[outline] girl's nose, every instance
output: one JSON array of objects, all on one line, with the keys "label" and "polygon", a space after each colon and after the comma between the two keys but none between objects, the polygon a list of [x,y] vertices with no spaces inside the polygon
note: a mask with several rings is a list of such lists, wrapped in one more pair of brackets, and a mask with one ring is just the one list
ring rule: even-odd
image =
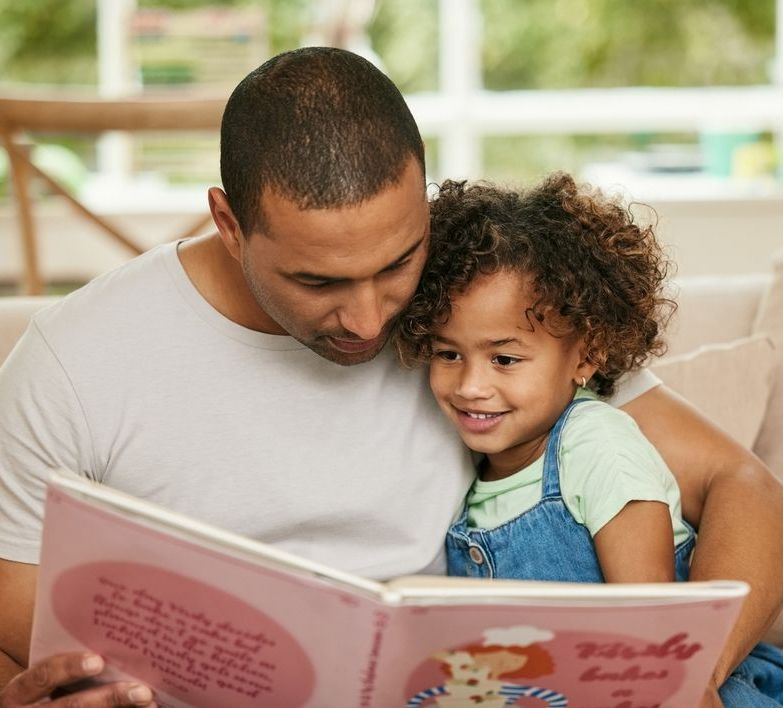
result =
[{"label": "girl's nose", "polygon": [[465,400],[485,399],[491,396],[491,388],[488,380],[481,372],[479,367],[474,365],[466,365],[463,369],[455,391],[456,395]]}]

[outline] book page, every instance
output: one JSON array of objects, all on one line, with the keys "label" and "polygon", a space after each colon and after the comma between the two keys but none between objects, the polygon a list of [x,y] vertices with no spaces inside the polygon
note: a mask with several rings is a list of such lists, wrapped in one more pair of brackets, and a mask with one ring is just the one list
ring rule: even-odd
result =
[{"label": "book page", "polygon": [[584,601],[575,605],[569,600],[525,603],[524,597],[513,600],[483,601],[444,605],[426,603],[420,606],[404,605],[395,610],[384,639],[384,649],[378,669],[379,675],[396,677],[380,686],[375,697],[377,706],[502,706],[606,708],[697,707],[714,665],[740,607],[742,598],[671,601],[656,604],[648,598],[639,604],[627,603],[612,607]]},{"label": "book page", "polygon": [[156,692],[158,705],[247,708],[260,705],[300,706],[357,705],[369,670],[377,603],[319,579],[282,572],[159,531],[94,506],[59,489],[49,487],[43,549],[31,654],[32,661],[57,652],[89,649],[104,656],[111,668],[102,679],[133,678],[148,683]]}]

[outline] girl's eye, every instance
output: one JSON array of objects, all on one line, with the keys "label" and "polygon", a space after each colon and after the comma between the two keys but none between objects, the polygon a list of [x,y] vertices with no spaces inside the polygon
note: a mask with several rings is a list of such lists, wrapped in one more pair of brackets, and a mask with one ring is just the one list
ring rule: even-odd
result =
[{"label": "girl's eye", "polygon": [[522,360],[520,358],[507,355],[497,355],[492,358],[492,363],[498,365],[502,367],[507,367],[512,365]]},{"label": "girl's eye", "polygon": [[459,360],[459,355],[457,352],[449,350],[442,350],[434,352],[435,357],[445,361],[451,362]]}]

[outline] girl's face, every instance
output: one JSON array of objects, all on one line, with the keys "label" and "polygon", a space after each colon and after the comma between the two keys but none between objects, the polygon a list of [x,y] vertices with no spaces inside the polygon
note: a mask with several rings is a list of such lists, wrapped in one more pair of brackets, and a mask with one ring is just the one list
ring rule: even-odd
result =
[{"label": "girl's face", "polygon": [[516,273],[501,271],[495,274],[476,277],[465,293],[452,298],[449,322],[435,331],[433,342],[433,356],[430,366],[430,385],[439,405],[471,449],[488,455],[489,464],[483,475],[484,479],[499,479],[509,475],[538,458],[544,452],[548,433],[575,393],[576,381],[591,377],[596,368],[585,361],[582,342],[574,336],[555,337],[531,316],[533,329],[524,312],[536,302],[527,278]]}]

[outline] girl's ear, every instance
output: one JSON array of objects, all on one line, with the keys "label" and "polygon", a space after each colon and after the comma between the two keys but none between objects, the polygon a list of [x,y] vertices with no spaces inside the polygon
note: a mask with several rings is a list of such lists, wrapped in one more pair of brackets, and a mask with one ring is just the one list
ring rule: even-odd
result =
[{"label": "girl's ear", "polygon": [[588,350],[586,345],[582,342],[579,347],[579,360],[573,374],[573,382],[579,386],[585,387],[586,385],[598,369],[598,364],[593,361],[593,358]]},{"label": "girl's ear", "polygon": [[580,386],[585,387],[597,370],[597,366],[586,360],[582,362],[577,368],[573,379],[576,384]]}]

